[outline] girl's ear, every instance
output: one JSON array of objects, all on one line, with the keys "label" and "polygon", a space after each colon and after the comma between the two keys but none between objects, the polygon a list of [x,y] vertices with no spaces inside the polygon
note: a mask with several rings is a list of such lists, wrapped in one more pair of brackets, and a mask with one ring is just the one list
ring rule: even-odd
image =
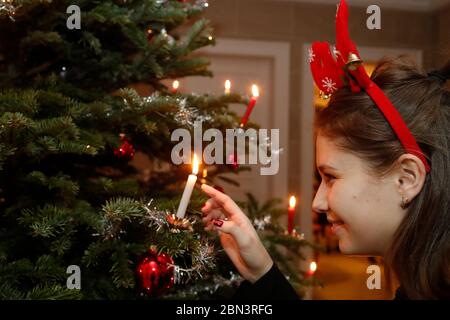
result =
[{"label": "girl's ear", "polygon": [[423,187],[425,180],[426,176],[426,172],[425,167],[422,161],[416,156],[412,154],[407,153],[402,155],[397,159],[398,167],[398,174],[397,183],[398,189],[403,201],[410,202],[419,194]]}]

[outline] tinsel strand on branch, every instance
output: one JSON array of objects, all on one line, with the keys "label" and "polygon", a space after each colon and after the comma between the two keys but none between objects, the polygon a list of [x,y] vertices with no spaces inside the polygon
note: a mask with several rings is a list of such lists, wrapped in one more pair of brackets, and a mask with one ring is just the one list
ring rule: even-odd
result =
[{"label": "tinsel strand on branch", "polygon": [[[192,266],[185,268],[175,264],[171,265],[175,271],[175,284],[186,284],[198,278],[202,278],[204,273],[215,268],[215,263],[214,246],[206,240],[201,240],[199,244],[198,250],[191,253]],[[153,200],[152,200],[143,207],[147,213],[144,220],[147,221],[148,225],[156,228],[156,232],[166,232],[177,233],[184,229],[185,232],[193,232],[189,227],[182,226],[180,227],[171,223],[170,217],[173,216],[167,211],[163,211],[159,210],[155,207],[151,207]],[[192,224],[191,220],[183,219],[187,225],[187,223]]]}]

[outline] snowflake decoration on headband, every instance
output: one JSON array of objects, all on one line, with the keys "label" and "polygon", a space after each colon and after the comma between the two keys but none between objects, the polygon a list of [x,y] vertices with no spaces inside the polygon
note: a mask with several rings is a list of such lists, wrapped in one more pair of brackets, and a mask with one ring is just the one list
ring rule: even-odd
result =
[{"label": "snowflake decoration on headband", "polygon": [[330,94],[335,92],[337,90],[336,83],[331,80],[330,78],[326,77],[324,78],[326,79],[322,79],[322,83],[326,90],[325,91]]}]

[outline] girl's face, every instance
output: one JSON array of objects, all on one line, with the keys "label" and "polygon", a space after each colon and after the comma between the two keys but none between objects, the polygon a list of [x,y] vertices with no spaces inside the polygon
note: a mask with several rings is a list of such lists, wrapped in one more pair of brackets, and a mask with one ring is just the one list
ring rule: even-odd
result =
[{"label": "girl's face", "polygon": [[392,175],[380,179],[369,175],[362,159],[352,154],[340,149],[328,138],[319,134],[316,140],[316,164],[322,179],[321,183],[313,202],[313,210],[317,212],[325,212],[332,227],[332,231],[338,237],[340,250],[345,254],[362,255],[383,255],[401,221],[406,211],[400,208],[401,195],[396,187],[395,179]]}]

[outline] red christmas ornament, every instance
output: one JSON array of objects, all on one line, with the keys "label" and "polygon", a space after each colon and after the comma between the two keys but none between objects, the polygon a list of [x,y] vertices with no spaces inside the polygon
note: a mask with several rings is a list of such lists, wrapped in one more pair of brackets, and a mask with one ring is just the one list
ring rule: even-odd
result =
[{"label": "red christmas ornament", "polygon": [[139,285],[141,290],[150,296],[159,296],[172,287],[174,283],[174,272],[173,259],[168,255],[163,253],[158,255],[154,249],[150,249],[137,266],[137,274],[139,278]]},{"label": "red christmas ornament", "polygon": [[128,140],[125,136],[125,134],[120,134],[120,136],[122,143],[118,148],[114,150],[114,155],[119,158],[122,159],[132,160],[133,159],[135,154],[135,150]]}]

